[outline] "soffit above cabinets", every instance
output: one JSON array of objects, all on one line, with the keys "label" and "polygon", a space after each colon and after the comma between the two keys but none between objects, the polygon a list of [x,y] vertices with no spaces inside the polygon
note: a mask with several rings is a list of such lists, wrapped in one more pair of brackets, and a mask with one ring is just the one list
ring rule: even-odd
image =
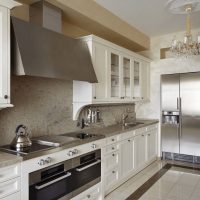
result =
[{"label": "soffit above cabinets", "polygon": [[[45,0],[48,2],[62,9],[63,13],[63,20],[75,25],[85,30],[90,33],[110,41],[126,48],[136,52],[145,50],[149,49],[150,45],[150,41],[149,37],[134,27],[122,20],[117,16],[113,14],[104,8],[94,1],[88,0],[75,0],[77,1],[71,0]],[[29,4],[39,1],[37,0],[17,0],[23,3]]]}]

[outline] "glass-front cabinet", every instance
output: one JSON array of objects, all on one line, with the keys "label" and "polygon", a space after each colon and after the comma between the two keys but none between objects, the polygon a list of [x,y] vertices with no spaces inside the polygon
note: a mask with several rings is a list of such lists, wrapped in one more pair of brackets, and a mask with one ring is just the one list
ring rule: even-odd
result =
[{"label": "glass-front cabinet", "polygon": [[122,93],[122,99],[129,99],[130,101],[131,97],[131,81],[132,83],[131,78],[131,59],[126,57],[123,57],[122,68],[123,78],[122,82],[123,80]]},{"label": "glass-front cabinet", "polygon": [[120,96],[120,56],[114,53],[111,53],[111,90],[110,92],[111,98],[119,98]]},{"label": "glass-front cabinet", "polygon": [[146,93],[149,86],[148,81],[148,72],[146,62],[142,60],[137,59],[113,50],[108,56],[109,61],[108,64],[109,64],[108,69],[109,69],[108,74],[110,74],[110,85],[108,93],[108,98],[112,101],[113,98],[119,101],[135,101],[142,100],[146,99],[148,95]]}]

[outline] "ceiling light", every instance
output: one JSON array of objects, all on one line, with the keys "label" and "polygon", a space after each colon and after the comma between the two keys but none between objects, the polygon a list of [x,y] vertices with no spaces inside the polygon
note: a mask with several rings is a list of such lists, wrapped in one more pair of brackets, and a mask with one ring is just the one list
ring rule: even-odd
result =
[{"label": "ceiling light", "polygon": [[186,56],[191,55],[200,55],[200,35],[199,33],[195,41],[194,42],[192,37],[191,30],[191,13],[193,12],[200,11],[200,0],[169,0],[167,4],[167,7],[170,12],[174,14],[185,14],[186,16],[186,31],[183,41],[176,40],[176,38],[172,39],[171,50],[172,54],[177,56],[184,55]]}]

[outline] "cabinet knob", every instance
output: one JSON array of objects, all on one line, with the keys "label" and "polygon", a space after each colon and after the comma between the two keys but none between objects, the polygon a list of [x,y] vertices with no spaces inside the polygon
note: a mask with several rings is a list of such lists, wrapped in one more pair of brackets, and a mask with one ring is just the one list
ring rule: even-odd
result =
[{"label": "cabinet knob", "polygon": [[76,149],[73,150],[73,155],[78,154],[79,151]]},{"label": "cabinet knob", "polygon": [[91,195],[87,195],[87,198],[91,198]]},{"label": "cabinet knob", "polygon": [[135,97],[132,98],[135,99]]},{"label": "cabinet knob", "polygon": [[47,157],[45,160],[46,165],[47,164],[51,163],[52,160],[51,157]]},{"label": "cabinet knob", "polygon": [[8,95],[4,95],[4,99],[8,99]]},{"label": "cabinet knob", "polygon": [[130,140],[129,138],[128,142],[132,141]]},{"label": "cabinet knob", "polygon": [[144,134],[143,134],[140,136],[144,137]]},{"label": "cabinet knob", "polygon": [[94,99],[96,99],[96,96],[94,96]]},{"label": "cabinet knob", "polygon": [[144,98],[145,97],[141,97],[142,101]]},{"label": "cabinet knob", "polygon": [[112,154],[113,158],[115,155],[116,154]]},{"label": "cabinet knob", "polygon": [[97,148],[97,145],[96,144],[92,144],[92,148],[95,149]]},{"label": "cabinet knob", "polygon": [[45,164],[45,160],[44,159],[40,159],[38,163],[40,166],[46,165]]},{"label": "cabinet knob", "polygon": [[73,156],[74,154],[74,152],[73,151],[69,151],[68,154],[68,156]]},{"label": "cabinet knob", "polygon": [[114,142],[115,140],[113,137],[112,141]]},{"label": "cabinet knob", "polygon": [[116,171],[112,171],[113,175],[115,172]]},{"label": "cabinet knob", "polygon": [[112,147],[112,151],[113,150],[116,148]]},{"label": "cabinet knob", "polygon": [[147,135],[150,136],[150,134]]}]

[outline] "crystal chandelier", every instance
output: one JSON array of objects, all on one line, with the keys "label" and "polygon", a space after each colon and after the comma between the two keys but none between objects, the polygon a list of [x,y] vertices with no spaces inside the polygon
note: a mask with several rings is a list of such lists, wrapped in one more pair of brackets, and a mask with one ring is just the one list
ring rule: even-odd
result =
[{"label": "crystal chandelier", "polygon": [[175,14],[185,14],[187,15],[186,20],[186,31],[183,41],[176,40],[175,37],[172,41],[171,47],[170,49],[173,55],[177,56],[181,56],[181,55],[185,56],[192,55],[200,55],[200,33],[197,37],[196,41],[193,41],[192,35],[191,32],[191,13],[194,12],[199,11],[200,9],[200,0],[170,0],[169,2],[168,0],[167,6],[170,11]]}]

